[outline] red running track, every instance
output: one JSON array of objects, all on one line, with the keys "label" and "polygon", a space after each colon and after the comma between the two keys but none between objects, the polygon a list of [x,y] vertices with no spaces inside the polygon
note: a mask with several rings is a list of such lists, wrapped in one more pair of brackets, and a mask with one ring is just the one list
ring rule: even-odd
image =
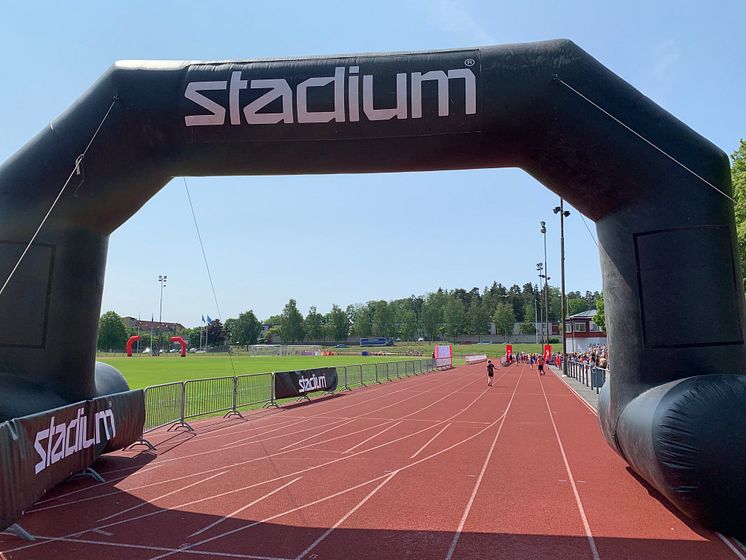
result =
[{"label": "red running track", "polygon": [[413,559],[542,558],[604,560],[677,558],[683,560],[746,559],[739,543],[684,521],[639,480],[603,441],[594,412],[559,378],[551,374],[541,377],[525,365],[499,369],[493,387],[487,387],[483,363],[381,385],[278,411],[252,413],[245,419],[215,419],[196,424],[197,434],[160,432],[151,434],[158,452],[129,451],[104,457],[96,466],[108,482],[99,485],[80,479],[59,486],[20,521],[39,540],[28,544],[8,534],[0,534],[0,557],[13,560],[46,558],[183,560],[201,558],[286,559]]}]

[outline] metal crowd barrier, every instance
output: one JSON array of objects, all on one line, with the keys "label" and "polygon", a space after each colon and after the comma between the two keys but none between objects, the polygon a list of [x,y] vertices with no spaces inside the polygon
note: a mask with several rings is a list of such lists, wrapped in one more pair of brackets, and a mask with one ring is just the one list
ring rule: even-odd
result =
[{"label": "metal crowd barrier", "polygon": [[608,369],[599,367],[592,364],[573,361],[568,361],[567,366],[567,372],[568,376],[574,379],[592,389],[595,389],[598,395],[601,387],[605,384],[608,373]]},{"label": "metal crowd barrier", "polygon": [[[274,372],[192,380],[149,386],[144,390],[146,414],[144,433],[166,426],[170,429],[184,428],[192,431],[187,419],[224,412],[226,417],[233,415],[241,416],[240,409],[256,406],[278,406],[274,394]],[[394,362],[372,363],[336,367],[338,379],[337,391],[346,390],[436,371],[434,359],[423,359]]]}]

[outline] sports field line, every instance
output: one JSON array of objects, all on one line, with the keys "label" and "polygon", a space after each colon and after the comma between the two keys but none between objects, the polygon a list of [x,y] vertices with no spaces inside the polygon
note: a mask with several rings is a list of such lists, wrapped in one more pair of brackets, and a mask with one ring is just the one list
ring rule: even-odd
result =
[{"label": "sports field line", "polygon": [[[217,451],[227,451],[248,445],[252,445],[256,443],[263,443],[270,440],[281,439],[288,436],[290,434],[284,434],[267,439],[231,445],[226,444],[220,447],[220,448],[162,460],[158,462],[158,466],[162,466],[166,463],[172,463],[200,456],[209,455],[213,455]],[[360,420],[368,420],[365,416],[369,412],[364,412],[357,415],[350,416],[350,421],[344,423],[346,424]],[[414,398],[421,398],[428,393],[424,391],[418,395],[400,400],[386,408],[404,403]],[[282,453],[285,453],[305,448],[315,444],[282,451],[265,456],[266,457],[272,457]],[[334,421],[330,423],[302,430],[303,432],[318,429],[319,427],[330,426],[335,423],[339,424],[339,421]],[[148,472],[152,468],[146,467],[130,476],[136,476]],[[461,387],[459,387],[438,401],[442,401],[460,391]],[[408,415],[410,416],[430,407],[433,403],[429,403],[428,405]],[[313,416],[312,419],[327,419],[323,416]],[[478,379],[464,386],[468,386],[481,380]],[[300,433],[302,431],[296,431],[293,435]],[[463,382],[463,379],[457,380]]]},{"label": "sports field line", "polygon": [[335,530],[360,508],[381,489],[397,475],[401,471],[397,470],[392,473],[386,478],[333,525],[329,528],[309,546],[293,560],[301,560],[322,542]]},{"label": "sports field line", "polygon": [[[746,556],[742,554],[734,543],[738,543],[738,540],[726,536],[718,532],[713,532],[736,556],[740,560],[746,560]],[[562,382],[565,387],[569,390],[597,417],[599,412],[591,406],[563,377],[552,371],[555,377]],[[571,476],[571,482],[573,485],[574,492],[577,492],[574,482]]]},{"label": "sports field line", "polygon": [[[397,469],[393,472],[384,474],[354,486],[291,509],[265,518],[261,520],[252,522],[190,545],[184,547],[184,550],[188,550],[245,530],[260,524],[266,523],[278,518],[285,516],[305,508],[324,502],[380,480],[390,478],[402,471],[411,468],[440,455],[471,440],[480,435],[492,427],[505,418],[506,412],[503,412],[500,417],[478,432],[467,437],[444,449]],[[161,560],[175,553],[168,553],[163,555],[152,558],[148,560]],[[354,454],[364,453],[368,450]]]},{"label": "sports field line", "polygon": [[446,556],[446,560],[451,560],[461,535],[486,471],[487,467],[492,456],[506,419],[523,375],[523,371],[521,371],[510,399],[502,416],[503,420],[500,424],[488,452],[483,465],[456,531],[453,537]]},{"label": "sports field line", "polygon": [[383,429],[375,434],[351,447],[342,453],[349,453],[373,439],[378,437],[389,430],[401,424],[401,420]]},{"label": "sports field line", "polygon": [[564,384],[571,392],[573,394],[578,398],[583,405],[596,415],[598,414],[597,410],[590,405],[562,376],[551,370],[551,367],[550,370],[557,379],[561,380]]},{"label": "sports field line", "polygon": [[302,479],[304,477],[298,477],[282,485],[277,488],[234,511],[224,516],[212,523],[190,534],[189,537],[194,537],[209,530],[240,513],[252,506],[258,503],[282,490]]},{"label": "sports field line", "polygon": [[[264,438],[257,434],[253,434],[245,438],[223,444],[217,449],[214,451],[219,451],[241,447],[251,445],[258,443],[265,443],[277,439],[281,439],[288,436],[287,432],[279,435],[268,438]],[[342,425],[346,424],[345,420],[331,420],[333,421],[317,426],[313,426],[292,432],[295,434],[305,433],[306,432],[329,426]],[[169,461],[174,461],[179,460],[183,457],[175,457],[168,460]],[[304,419],[297,423],[307,422]],[[190,456],[198,456],[194,454]],[[272,430],[273,432],[278,430]]]},{"label": "sports field line", "polygon": [[[228,491],[215,495],[197,499],[180,505],[174,506],[168,510],[163,509],[103,525],[82,530],[59,537],[54,537],[47,540],[23,545],[4,551],[6,553],[32,548],[67,538],[76,538],[86,533],[116,526],[146,518],[150,518],[173,510],[180,509],[242,491],[325,467],[405,440],[431,429],[433,425],[413,433],[395,439],[388,442],[313,466],[244,487]],[[473,439],[493,426],[505,416],[504,412],[500,417],[474,434],[470,435],[446,448],[398,469],[401,470],[412,467],[446,452]],[[346,490],[263,520],[252,525],[269,521],[273,519],[343,494],[386,477],[389,473],[380,476]],[[467,406],[442,422],[446,423],[461,414],[479,400],[484,393],[482,393]],[[229,469],[272,456],[268,456],[220,467],[222,469]],[[194,473],[194,476],[210,473],[221,469],[211,469],[200,473]],[[288,452],[296,451],[303,448],[297,448]],[[287,453],[281,452],[276,455]],[[498,379],[503,378],[507,373]]]},{"label": "sports field line", "polygon": [[[370,399],[365,399],[346,406],[339,409],[340,410],[352,407],[359,407],[375,400],[386,397],[399,392],[399,389],[391,392],[380,395]],[[254,433],[251,436],[231,442],[225,444],[221,447],[227,449],[238,443],[257,437]],[[307,419],[325,419],[327,418],[323,412],[322,413],[313,415],[306,416]],[[442,386],[450,385],[454,380],[448,380],[441,384],[438,384],[438,388]],[[326,402],[318,403],[314,406],[322,406],[326,404],[331,404],[331,400]],[[394,404],[397,404],[415,397],[408,397],[406,398],[395,402]],[[359,396],[361,393],[352,393],[349,398],[353,398]],[[172,459],[161,461],[159,464],[169,461],[178,460],[179,458]],[[230,435],[235,434],[238,430],[230,432]],[[361,416],[356,414],[355,418],[359,418]],[[142,472],[147,472],[147,467]],[[224,436],[229,434],[220,434]],[[287,412],[292,413],[292,410]],[[272,437],[267,439],[273,439]],[[139,474],[138,472],[133,474]]]},{"label": "sports field line", "polygon": [[[299,440],[280,448],[280,451],[282,451],[303,443],[310,439],[314,439],[329,432],[350,424],[354,422],[358,421],[358,419],[350,419],[334,426],[332,428],[319,432],[315,433],[309,437]],[[302,430],[294,433],[301,433],[306,430]]]},{"label": "sports field line", "polygon": [[[254,458],[241,462],[232,464],[225,467],[218,467],[207,470],[171,478],[130,488],[118,488],[110,492],[77,500],[70,501],[34,510],[36,512],[70,506],[89,501],[124,493],[187,479],[217,471],[226,468],[231,468],[266,459],[279,455],[312,447],[316,445],[320,445],[355,435],[378,427],[374,425],[356,431],[311,444],[286,451]],[[445,421],[436,421],[436,423],[410,435],[410,437],[417,435],[437,426],[442,424]],[[479,397],[472,402],[472,403],[457,413],[462,413],[475,404]],[[185,458],[194,457],[192,455],[180,458]],[[161,463],[152,467],[154,468],[159,467]],[[346,417],[352,419],[359,419],[355,417]],[[478,379],[471,383],[477,383]],[[203,455],[206,453],[201,453],[198,455]],[[480,397],[485,393],[483,392]]]},{"label": "sports field line", "polygon": [[452,423],[448,423],[430,439],[419,449],[412,455],[411,454],[410,459],[414,458],[418,455],[449,427],[453,424]]},{"label": "sports field line", "polygon": [[229,471],[223,471],[210,476],[188,485],[151,499],[147,502],[142,502],[139,504],[119,511],[111,515],[98,519],[97,522],[106,521],[114,518],[129,512],[151,504],[170,496],[202,484],[227,473]]},{"label": "sports field line", "polygon": [[554,413],[552,411],[544,388],[544,384],[540,377],[539,382],[552,426],[553,428],[569,481],[571,485],[576,503],[594,560],[600,560],[600,558],[595,540],[592,534],[585,510],[579,495],[576,482],[568,461],[564,446],[561,439],[554,417]]},{"label": "sports field line", "polygon": [[[179,553],[183,552],[190,555],[205,556],[212,558],[235,558],[245,560],[294,560],[289,558],[256,555],[210,551],[205,551],[185,550],[168,547],[161,547],[149,545],[143,545],[131,543],[121,543],[69,537],[51,537],[35,535],[35,538],[42,540],[79,544],[104,546],[137,550],[143,550],[157,552],[168,552]],[[6,558],[0,551],[0,560],[6,560]]]}]

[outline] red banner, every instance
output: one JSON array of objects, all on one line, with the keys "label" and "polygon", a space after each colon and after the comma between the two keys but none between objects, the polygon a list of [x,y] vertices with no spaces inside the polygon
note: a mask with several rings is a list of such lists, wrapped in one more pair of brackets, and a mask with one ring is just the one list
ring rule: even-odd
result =
[{"label": "red banner", "polygon": [[547,362],[551,359],[552,351],[552,346],[549,344],[545,344],[544,347],[544,358],[545,362]]},{"label": "red banner", "polygon": [[513,349],[512,344],[506,344],[505,347],[506,357],[508,357],[513,353]]}]

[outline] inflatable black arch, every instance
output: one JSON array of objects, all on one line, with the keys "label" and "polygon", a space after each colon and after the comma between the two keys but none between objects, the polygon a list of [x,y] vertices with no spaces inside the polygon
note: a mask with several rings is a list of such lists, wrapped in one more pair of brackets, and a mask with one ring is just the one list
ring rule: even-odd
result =
[{"label": "inflatable black arch", "polygon": [[[0,300],[0,416],[1,420],[128,388],[116,369],[94,361],[108,236],[175,176],[388,172],[520,166],[596,222],[600,247],[612,372],[600,405],[602,429],[610,444],[644,478],[689,516],[721,530],[736,531],[746,522],[746,379],[734,370],[744,361],[743,293],[737,257],[733,208],[726,194],[731,192],[728,158],[721,151],[670,115],[568,40],[451,51],[232,62],[118,62],[65,113],[0,167],[0,271],[10,271],[77,160],[77,172]],[[84,158],[80,157],[100,124],[100,130]]]}]

